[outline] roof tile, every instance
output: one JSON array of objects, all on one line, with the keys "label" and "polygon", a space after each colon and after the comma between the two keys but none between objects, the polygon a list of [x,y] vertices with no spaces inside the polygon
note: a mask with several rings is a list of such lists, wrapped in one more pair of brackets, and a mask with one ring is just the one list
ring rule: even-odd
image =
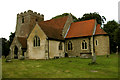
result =
[{"label": "roof tile", "polygon": [[96,28],[96,30],[95,35],[106,34],[107,34],[104,30],[100,28],[101,26],[99,23]]},{"label": "roof tile", "polygon": [[18,41],[21,43],[22,47],[23,48],[27,48],[27,39],[24,37],[17,37]]},{"label": "roof tile", "polygon": [[90,19],[92,20],[89,20],[77,22],[72,23],[67,35],[66,38],[80,37],[87,36],[91,36],[92,35],[95,24],[95,19]]},{"label": "roof tile", "polygon": [[64,40],[64,37],[62,37],[62,31],[67,20],[68,16],[66,16],[64,17],[58,18],[49,20],[47,21],[43,21],[37,24],[39,24],[39,25],[48,37],[54,39],[60,40]]}]

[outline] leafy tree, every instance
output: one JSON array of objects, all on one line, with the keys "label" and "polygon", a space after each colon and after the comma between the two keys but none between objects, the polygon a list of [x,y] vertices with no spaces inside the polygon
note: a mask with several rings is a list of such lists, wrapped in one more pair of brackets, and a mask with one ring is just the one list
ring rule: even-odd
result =
[{"label": "leafy tree", "polygon": [[97,23],[100,24],[104,23],[106,20],[107,19],[103,16],[101,16],[97,13],[96,12],[92,13],[87,13],[83,15],[84,16],[80,18],[79,17],[77,21],[81,21],[93,19],[96,19]]},{"label": "leafy tree", "polygon": [[14,38],[15,34],[15,32],[12,33],[11,31],[9,38],[10,46]]},{"label": "leafy tree", "polygon": [[2,55],[6,57],[5,58],[8,56],[10,49],[9,49],[12,42],[14,38],[15,34],[16,33],[12,33],[12,31],[9,37],[9,40],[5,39],[7,38],[2,38]]},{"label": "leafy tree", "polygon": [[9,53],[9,42],[6,38],[2,38],[2,55],[4,55],[6,57]]},{"label": "leafy tree", "polygon": [[110,48],[111,52],[115,52],[114,53],[116,52],[116,47],[118,43],[119,43],[118,38],[120,39],[119,37],[120,37],[119,33],[120,35],[119,30],[119,28],[118,30],[119,25],[116,21],[112,20],[113,21],[108,21],[107,24],[105,24],[103,28],[105,32],[107,32],[110,38]]},{"label": "leafy tree", "polygon": [[120,27],[116,29],[115,28],[114,35],[114,41],[116,42],[116,46],[118,46],[119,48],[118,47],[119,50],[117,51],[120,51],[120,31]]},{"label": "leafy tree", "polygon": [[61,17],[67,16],[71,14],[74,21],[77,21],[77,18],[73,15],[70,13],[64,13],[60,15],[58,15],[52,18],[53,19]]}]

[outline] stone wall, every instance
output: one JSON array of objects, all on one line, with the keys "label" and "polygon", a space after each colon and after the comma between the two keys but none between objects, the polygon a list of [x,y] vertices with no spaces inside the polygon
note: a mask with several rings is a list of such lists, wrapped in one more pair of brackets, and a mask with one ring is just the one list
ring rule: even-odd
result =
[{"label": "stone wall", "polygon": [[64,42],[62,42],[62,50],[59,50],[59,47],[60,41],[53,40],[49,40],[49,58],[60,57],[64,57]]},{"label": "stone wall", "polygon": [[[80,56],[80,53],[90,53],[90,47],[89,43],[90,41],[88,37],[86,38],[79,38],[73,39],[69,39],[65,41],[65,52],[68,53],[68,56]],[[81,45],[83,40],[85,40],[87,43],[87,49],[83,50],[85,49],[82,49],[82,45]],[[68,42],[71,41],[72,43],[72,48],[73,46],[72,50],[68,50]]]},{"label": "stone wall", "polygon": [[[109,40],[109,36],[99,35],[100,36],[95,36],[95,41],[94,39],[95,47],[95,51],[96,55],[106,55],[110,54],[110,45],[108,44],[110,44]],[[96,43],[96,39],[97,41],[97,46]]]},{"label": "stone wall", "polygon": [[[46,41],[47,37],[40,27],[38,27],[40,26],[36,24],[36,25],[29,36],[27,40],[27,50],[26,55],[28,59],[48,59],[48,51],[47,51],[48,49],[47,45],[48,45],[47,41],[48,43],[47,39]],[[40,38],[40,46],[34,47],[33,45],[34,37],[37,36]]]},{"label": "stone wall", "polygon": [[[83,37],[85,38],[81,38],[67,39],[65,42],[65,53],[69,53],[68,54],[69,57],[74,56],[82,56],[79,54],[84,53],[89,53],[87,54],[92,53],[93,53],[93,41],[92,37]],[[109,36],[105,35],[107,36],[103,35],[98,35],[100,36],[96,36],[94,37],[94,41],[95,51],[96,55],[105,55],[110,54],[110,49],[109,40]],[[82,42],[84,39],[87,43],[87,49],[82,49]],[[68,42],[71,41],[72,43],[73,50],[72,48],[72,50],[68,50]],[[96,43],[96,39],[97,41],[97,46]]]}]

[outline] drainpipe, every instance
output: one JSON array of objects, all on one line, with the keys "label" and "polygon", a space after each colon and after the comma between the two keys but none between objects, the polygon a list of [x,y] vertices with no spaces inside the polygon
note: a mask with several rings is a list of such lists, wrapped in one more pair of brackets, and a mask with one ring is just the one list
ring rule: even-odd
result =
[{"label": "drainpipe", "polygon": [[96,57],[95,50],[94,41],[94,37],[96,30],[97,23],[95,19],[95,25],[92,37],[93,42],[92,46],[93,44],[93,48],[92,59],[92,63],[96,63]]}]

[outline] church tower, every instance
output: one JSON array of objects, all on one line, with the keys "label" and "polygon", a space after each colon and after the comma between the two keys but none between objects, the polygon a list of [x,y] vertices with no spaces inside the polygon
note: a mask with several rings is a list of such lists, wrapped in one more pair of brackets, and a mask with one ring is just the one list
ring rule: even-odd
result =
[{"label": "church tower", "polygon": [[17,20],[15,33],[15,37],[28,37],[28,35],[31,31],[36,23],[42,21],[44,21],[44,15],[40,14],[41,13],[34,12],[30,10],[29,9],[26,13],[26,11],[23,13],[17,14]]},{"label": "church tower", "polygon": [[40,21],[44,21],[44,15],[40,14],[41,13],[34,12],[30,10],[29,9],[26,13],[26,11],[23,13],[17,14],[17,21],[16,25],[15,36],[12,43],[10,47],[10,54],[11,58],[16,58],[20,59],[21,57],[19,56],[23,55],[24,56],[25,51],[26,53],[27,45],[27,38],[30,33],[34,27],[36,23],[39,23]]}]

